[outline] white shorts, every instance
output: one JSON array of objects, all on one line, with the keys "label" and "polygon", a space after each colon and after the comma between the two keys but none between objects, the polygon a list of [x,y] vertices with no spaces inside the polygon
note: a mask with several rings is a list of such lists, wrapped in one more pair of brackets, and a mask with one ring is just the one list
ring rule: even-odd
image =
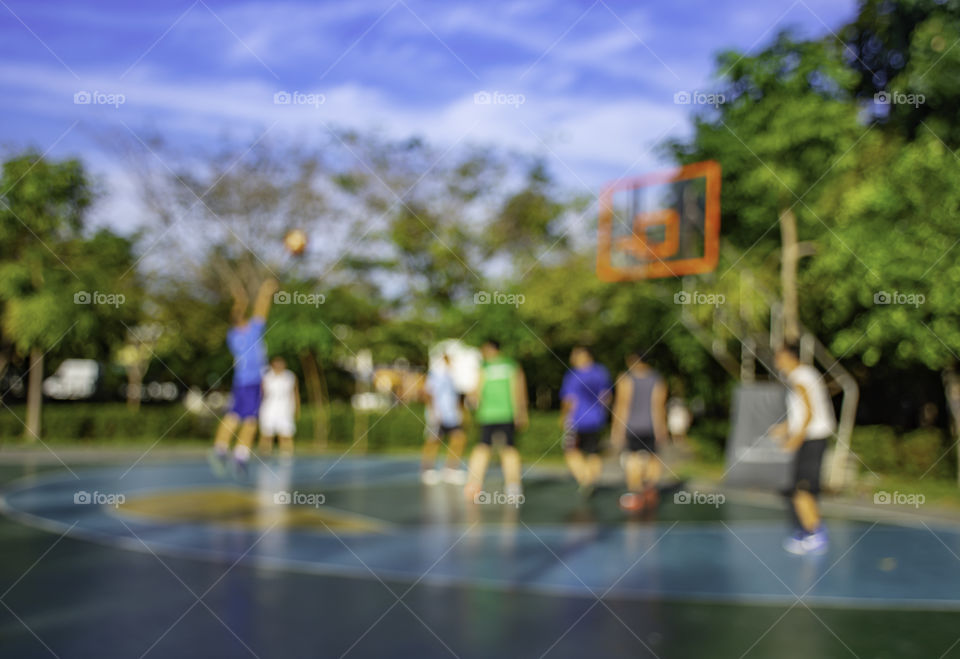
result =
[{"label": "white shorts", "polygon": [[262,410],[260,416],[260,432],[262,436],[294,437],[296,428],[292,415],[273,413],[269,410]]}]

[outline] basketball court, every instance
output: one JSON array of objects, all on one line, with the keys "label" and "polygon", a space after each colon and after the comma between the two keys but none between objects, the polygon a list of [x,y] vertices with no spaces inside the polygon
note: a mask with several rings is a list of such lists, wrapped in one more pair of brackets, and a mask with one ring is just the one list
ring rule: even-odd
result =
[{"label": "basketball court", "polygon": [[827,520],[833,543],[825,556],[795,557],[781,550],[784,525],[780,508],[739,503],[736,493],[666,491],[657,519],[631,520],[615,506],[619,489],[601,489],[593,500],[579,501],[572,482],[548,471],[530,473],[523,506],[468,503],[456,486],[422,486],[416,461],[398,458],[302,458],[293,466],[262,464],[245,485],[215,479],[199,459],[53,468],[27,475],[21,467],[3,468],[4,606],[0,627],[6,656],[87,656],[274,657],[407,655],[473,657],[581,656],[586,649],[604,656],[953,656],[957,634],[960,529],[930,523],[912,527],[834,517]]}]

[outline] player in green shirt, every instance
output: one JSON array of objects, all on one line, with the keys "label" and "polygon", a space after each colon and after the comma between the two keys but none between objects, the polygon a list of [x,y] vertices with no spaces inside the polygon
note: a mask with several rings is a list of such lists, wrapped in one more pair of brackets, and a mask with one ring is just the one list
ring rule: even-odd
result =
[{"label": "player in green shirt", "polygon": [[476,421],[480,424],[481,436],[470,457],[468,468],[469,475],[465,491],[468,500],[474,501],[482,490],[494,438],[499,444],[505,483],[505,494],[515,496],[522,494],[520,454],[515,447],[515,431],[524,429],[527,424],[527,404],[526,383],[523,371],[516,362],[500,353],[499,344],[496,340],[487,340],[481,347],[483,362],[477,390],[472,396],[477,403]]}]

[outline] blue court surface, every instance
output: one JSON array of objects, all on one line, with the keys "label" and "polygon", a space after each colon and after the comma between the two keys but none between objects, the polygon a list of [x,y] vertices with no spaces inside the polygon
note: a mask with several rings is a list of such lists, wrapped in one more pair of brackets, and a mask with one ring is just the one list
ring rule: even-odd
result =
[{"label": "blue court surface", "polygon": [[835,518],[827,520],[832,546],[824,556],[796,558],[781,549],[785,526],[781,509],[733,503],[701,491],[683,504],[685,490],[666,492],[656,518],[630,519],[616,507],[617,489],[600,490],[589,502],[578,499],[571,481],[534,470],[527,478],[524,504],[499,503],[497,475],[489,480],[490,503],[467,503],[457,485],[421,485],[416,461],[396,458],[301,458],[291,465],[267,461],[241,481],[215,478],[206,464],[197,460],[63,468],[25,474],[25,468],[4,467],[0,628],[4,657],[381,657],[385,656],[454,657],[624,656],[635,657],[841,657],[960,656],[960,531],[924,523],[908,526]]}]

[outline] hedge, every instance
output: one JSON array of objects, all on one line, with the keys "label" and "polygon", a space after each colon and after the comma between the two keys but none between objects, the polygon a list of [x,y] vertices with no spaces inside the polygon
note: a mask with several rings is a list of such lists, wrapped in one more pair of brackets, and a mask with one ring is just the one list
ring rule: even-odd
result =
[{"label": "hedge", "polygon": [[[57,442],[164,441],[209,441],[214,434],[217,421],[212,415],[199,416],[186,412],[182,405],[145,405],[137,412],[130,412],[123,403],[46,403],[43,409],[43,439]],[[884,474],[943,479],[952,478],[956,468],[956,453],[945,433],[936,428],[923,428],[901,435],[889,426],[859,426],[853,432],[852,449],[864,465],[862,470]],[[423,441],[423,405],[397,405],[386,411],[367,415],[365,450],[417,449]],[[531,410],[529,428],[519,436],[518,445],[527,460],[562,457],[561,431],[557,412]],[[701,461],[720,463],[723,459],[723,441],[728,425],[726,420],[698,419],[691,430],[692,443]],[[355,415],[348,403],[336,401],[328,407],[330,446],[342,450],[354,445]],[[24,405],[0,409],[0,441],[19,440],[23,434]],[[306,406],[298,423],[297,438],[299,442],[312,442],[315,409]],[[476,440],[476,429],[469,429],[470,441]]]},{"label": "hedge", "polygon": [[[132,412],[122,403],[47,403],[43,407],[42,438],[56,442],[108,442],[114,440],[185,440],[208,441],[215,432],[217,420],[211,415],[199,416],[186,412],[182,405],[143,406],[138,412]],[[373,451],[419,447],[423,442],[424,423],[423,406],[418,404],[395,406],[385,412],[371,413],[366,417],[366,449]],[[560,429],[556,412],[531,411],[530,426],[521,436],[518,444],[524,454],[535,459],[544,454],[562,456]],[[355,443],[354,424],[358,422],[350,405],[344,402],[332,402],[328,409],[330,445],[345,449]],[[23,434],[24,405],[0,410],[0,441],[19,440]],[[297,426],[296,439],[301,442],[311,442],[313,437],[313,424],[317,411],[305,406]],[[477,433],[470,428],[471,440]]]},{"label": "hedge", "polygon": [[886,426],[861,426],[854,429],[851,441],[851,448],[862,464],[861,471],[870,471],[880,474],[895,474],[904,476],[945,479],[952,478],[956,468],[956,451],[952,446],[952,442],[940,428],[920,428],[899,436],[893,428]]}]

